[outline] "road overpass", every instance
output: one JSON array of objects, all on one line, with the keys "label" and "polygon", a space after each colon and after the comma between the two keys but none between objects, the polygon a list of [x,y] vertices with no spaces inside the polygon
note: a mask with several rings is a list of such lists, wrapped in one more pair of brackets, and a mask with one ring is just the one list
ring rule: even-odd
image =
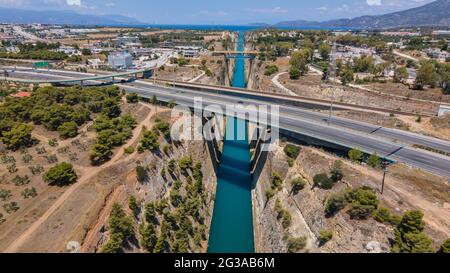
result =
[{"label": "road overpass", "polygon": [[[215,104],[223,107],[228,104],[280,104],[280,129],[287,133],[294,133],[305,137],[348,148],[358,148],[368,153],[376,153],[390,160],[403,162],[413,167],[421,168],[443,176],[450,177],[450,157],[414,148],[410,145],[416,144],[441,150],[450,153],[450,142],[394,129],[385,128],[362,122],[334,117],[330,126],[327,121],[328,116],[310,110],[317,109],[327,109],[327,106],[311,102],[305,102],[295,101],[295,104],[273,102],[271,96],[259,96],[259,94],[251,94],[245,93],[239,94],[239,90],[202,90],[202,88],[177,87],[156,85],[150,82],[138,80],[130,84],[117,84],[128,92],[134,92],[145,98],[151,98],[154,94],[159,100],[166,101],[174,100],[180,104],[190,107],[194,106],[194,97],[202,97],[205,105]],[[56,73],[51,71],[43,72],[24,71],[26,72],[15,71],[13,76],[20,77],[31,77],[37,80],[41,78],[50,78],[55,80],[73,77],[79,72],[60,71]]]}]

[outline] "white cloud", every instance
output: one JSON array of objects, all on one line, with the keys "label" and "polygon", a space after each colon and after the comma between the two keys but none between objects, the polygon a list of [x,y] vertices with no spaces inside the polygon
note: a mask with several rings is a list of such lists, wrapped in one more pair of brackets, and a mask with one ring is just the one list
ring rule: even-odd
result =
[{"label": "white cloud", "polygon": [[66,0],[67,5],[72,6],[80,6],[82,5],[81,0]]},{"label": "white cloud", "polygon": [[279,7],[273,7],[275,8],[263,9],[248,9],[249,11],[257,13],[275,14],[283,13],[287,13],[288,11],[289,10]]},{"label": "white cloud", "polygon": [[381,6],[382,4],[381,0],[366,0],[367,4],[367,5],[372,6]]}]

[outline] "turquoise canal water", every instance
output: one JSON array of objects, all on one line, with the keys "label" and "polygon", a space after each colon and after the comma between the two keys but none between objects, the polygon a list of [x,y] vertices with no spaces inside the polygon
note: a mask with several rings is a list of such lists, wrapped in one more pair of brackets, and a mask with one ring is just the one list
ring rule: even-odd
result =
[{"label": "turquoise canal water", "polygon": [[[213,253],[254,253],[253,220],[252,211],[250,162],[251,158],[247,127],[248,125],[246,121],[234,118],[228,118],[226,126],[226,135],[224,143],[221,161],[218,171],[218,176],[216,196],[210,234],[208,252]],[[245,87],[245,62],[243,58],[236,58],[233,80],[232,86],[236,87]],[[238,39],[238,51],[244,51],[244,33],[240,32]]]}]

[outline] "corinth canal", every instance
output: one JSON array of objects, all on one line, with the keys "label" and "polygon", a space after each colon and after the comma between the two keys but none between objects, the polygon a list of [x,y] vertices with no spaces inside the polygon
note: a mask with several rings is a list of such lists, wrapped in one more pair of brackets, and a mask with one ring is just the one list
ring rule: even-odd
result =
[{"label": "corinth canal", "polygon": [[[247,127],[248,125],[246,121],[234,118],[227,118],[226,133],[222,154],[221,163],[218,170],[218,176],[216,196],[210,234],[208,252],[213,253],[250,253],[254,252],[254,242],[251,189],[252,181],[250,173],[250,162],[251,158]],[[235,87],[245,87],[245,62],[243,56],[238,56],[235,61],[235,65],[232,85]],[[237,51],[244,51],[245,37],[243,32],[238,32]]]}]

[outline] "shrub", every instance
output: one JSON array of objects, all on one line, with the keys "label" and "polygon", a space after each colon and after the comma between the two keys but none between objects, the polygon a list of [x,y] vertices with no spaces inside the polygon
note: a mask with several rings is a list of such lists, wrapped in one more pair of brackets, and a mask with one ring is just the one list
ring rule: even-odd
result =
[{"label": "shrub", "polygon": [[65,186],[74,183],[77,179],[77,175],[74,170],[72,165],[68,163],[63,162],[51,168],[45,173],[43,177],[44,181],[50,184],[50,185]]},{"label": "shrub", "polygon": [[157,122],[154,128],[156,130],[157,130],[163,134],[166,139],[169,139],[170,137],[170,124],[168,122],[162,121],[158,121],[160,122]]},{"label": "shrub", "polygon": [[333,233],[331,231],[327,230],[321,230],[319,236],[319,242],[320,246],[324,245],[325,244],[332,239],[333,235]]},{"label": "shrub", "polygon": [[292,222],[292,218],[290,213],[287,211],[285,209],[282,217],[282,226],[285,230],[286,229],[290,226]]},{"label": "shrub", "polygon": [[17,203],[18,202],[9,202],[11,203],[7,203],[3,205],[4,210],[9,214],[13,213],[20,209],[20,208]]},{"label": "shrub", "polygon": [[344,176],[343,174],[342,165],[342,161],[336,161],[333,165],[330,171],[331,175],[331,177],[330,177],[333,182],[336,183],[342,180]]},{"label": "shrub", "polygon": [[124,152],[127,154],[133,154],[135,151],[134,147],[130,147],[132,146],[125,148],[124,147]]},{"label": "shrub", "polygon": [[361,163],[363,159],[364,155],[363,152],[357,149],[353,149],[349,151],[348,156],[350,160],[356,163]]},{"label": "shrub", "polygon": [[31,188],[27,188],[23,190],[21,194],[22,194],[22,195],[25,199],[32,198],[36,197],[37,196],[37,192],[35,188],[33,187]]},{"label": "shrub", "polygon": [[323,173],[322,174],[318,174],[314,176],[313,180],[314,184],[314,186],[316,186],[323,189],[330,189],[332,188],[334,183],[333,182],[328,176],[327,174]]},{"label": "shrub", "polygon": [[325,212],[327,216],[332,216],[334,215],[344,208],[347,204],[346,192],[342,192],[333,195],[328,198],[325,205]]},{"label": "shrub", "polygon": [[186,156],[184,157],[183,157],[179,160],[178,165],[183,172],[185,172],[189,169],[192,169],[193,162],[191,157],[190,156]]},{"label": "shrub", "polygon": [[276,172],[273,172],[272,177],[272,189],[275,190],[281,190],[282,185],[283,181],[283,180],[280,175]]},{"label": "shrub", "polygon": [[291,253],[295,253],[305,248],[306,246],[307,241],[306,237],[292,238],[292,237],[287,240],[287,244],[288,252]]},{"label": "shrub", "polygon": [[275,65],[267,65],[265,68],[265,70],[264,75],[266,76],[270,76],[278,72],[279,70],[279,68]]},{"label": "shrub", "polygon": [[438,252],[441,253],[450,253],[450,238],[448,239],[443,243]]},{"label": "shrub", "polygon": [[128,103],[132,103],[134,104],[139,102],[139,96],[135,93],[129,93],[131,94],[127,94],[126,99]]},{"label": "shrub", "polygon": [[297,159],[298,156],[301,150],[301,148],[297,146],[291,144],[287,144],[284,149],[284,151],[286,155],[288,158]]},{"label": "shrub", "polygon": [[378,209],[373,212],[372,216],[374,219],[375,220],[381,223],[388,223],[393,225],[397,225],[399,224],[401,220],[398,216],[391,214],[391,213],[387,208],[383,207],[379,207]]},{"label": "shrub", "polygon": [[0,189],[0,200],[5,201],[9,200],[10,197],[12,197],[11,191],[9,190]]},{"label": "shrub", "polygon": [[294,195],[298,194],[298,192],[302,190],[306,185],[307,182],[305,181],[301,178],[296,178],[291,181],[292,191]]},{"label": "shrub", "polygon": [[364,220],[368,218],[372,213],[374,209],[372,206],[362,205],[356,204],[352,204],[348,212],[350,216],[351,219],[362,220]]},{"label": "shrub", "polygon": [[16,186],[21,186],[26,185],[30,183],[30,180],[28,176],[26,175],[23,177],[22,177],[18,175],[17,175],[12,179],[12,183]]},{"label": "shrub", "polygon": [[295,80],[299,79],[299,78],[301,74],[299,69],[295,67],[291,67],[290,72],[289,70],[290,79]]},{"label": "shrub", "polygon": [[140,165],[139,164],[136,168],[137,179],[139,183],[145,183],[148,179],[148,173],[146,169]]},{"label": "shrub", "polygon": [[266,198],[268,202],[271,198],[273,198],[275,194],[275,193],[272,189],[268,189],[266,192],[265,196],[266,194]]}]

